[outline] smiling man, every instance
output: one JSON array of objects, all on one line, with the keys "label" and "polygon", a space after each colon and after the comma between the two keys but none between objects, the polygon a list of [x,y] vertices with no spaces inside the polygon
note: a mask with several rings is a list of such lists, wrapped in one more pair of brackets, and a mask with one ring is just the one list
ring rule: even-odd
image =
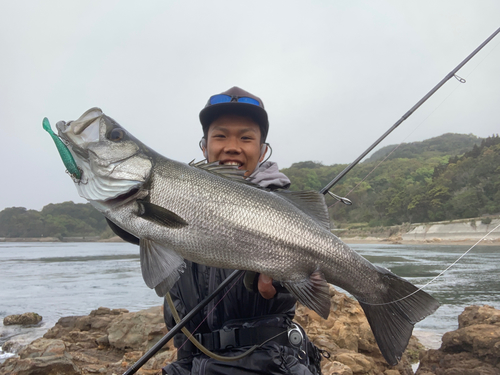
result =
[{"label": "smiling man", "polygon": [[[223,362],[212,359],[199,352],[183,334],[175,335],[174,344],[178,349],[177,361],[164,368],[164,374],[239,374],[319,374],[319,353],[300,327],[292,324],[295,311],[295,298],[274,284],[268,276],[247,272],[244,279],[237,281],[235,285],[227,290],[222,300],[217,304],[213,301],[188,323],[187,327],[209,350],[225,356],[239,355],[255,345],[266,343],[246,357],[235,362]],[[268,147],[266,140],[269,128],[268,116],[261,99],[236,86],[224,92],[211,96],[199,116],[204,136],[200,142],[200,146],[207,161],[236,166],[245,172],[245,176],[252,182],[270,190],[289,188],[290,180],[280,172],[276,163],[264,160]],[[170,292],[181,319],[203,299],[212,293],[233,270],[215,268],[186,261],[187,268]],[[171,328],[176,324],[166,302],[164,312],[166,325]]]},{"label": "smiling man", "polygon": [[227,115],[222,115],[212,122],[209,127],[206,139],[208,140],[205,146],[208,161],[219,161],[220,164],[238,166],[239,169],[246,171],[245,175],[248,176],[254,171],[258,163],[262,161],[264,155],[261,156],[261,147],[268,148],[261,140],[261,132],[258,124],[252,118],[229,114]]}]

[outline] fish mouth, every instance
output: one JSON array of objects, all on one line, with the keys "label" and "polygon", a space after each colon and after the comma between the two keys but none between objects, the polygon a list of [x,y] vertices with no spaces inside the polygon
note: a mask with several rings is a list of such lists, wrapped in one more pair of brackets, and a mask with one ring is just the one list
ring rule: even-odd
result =
[{"label": "fish mouth", "polygon": [[64,141],[72,146],[76,146],[77,149],[73,148],[77,154],[79,149],[81,152],[88,144],[99,141],[100,133],[100,120],[104,114],[100,108],[94,107],[85,112],[79,119],[67,123],[63,121],[59,121],[56,125],[60,138]]}]

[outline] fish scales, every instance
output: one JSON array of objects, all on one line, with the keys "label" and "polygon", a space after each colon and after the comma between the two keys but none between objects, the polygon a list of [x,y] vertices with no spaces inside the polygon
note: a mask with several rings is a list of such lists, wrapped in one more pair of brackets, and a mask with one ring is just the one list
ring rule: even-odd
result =
[{"label": "fish scales", "polygon": [[[193,235],[196,244],[192,250],[195,254],[203,249],[206,251],[210,249],[212,253],[225,255],[216,255],[217,259],[232,259],[232,264],[215,264],[215,266],[234,267],[235,258],[240,268],[249,268],[247,248],[256,251],[268,249],[276,244],[281,248],[288,242],[286,237],[291,237],[292,233],[282,238],[276,235],[276,227],[283,226],[275,222],[270,222],[265,204],[254,206],[252,202],[261,191],[244,185],[237,186],[237,190],[244,190],[231,193],[232,188],[230,181],[213,175],[199,176],[208,172],[192,170],[184,165],[174,165],[172,169],[165,168],[166,173],[162,173],[163,166],[159,166],[158,175],[165,175],[167,179],[171,179],[172,183],[165,184],[157,189],[153,181],[151,199],[163,206],[170,208],[191,223],[188,232]],[[189,175],[191,171],[192,177],[192,185],[187,187],[193,197],[180,197],[173,195],[172,198],[166,198],[170,195],[170,190],[180,191],[180,185],[184,182],[175,176]],[[213,186],[214,193],[199,183],[201,178],[207,178],[214,181]],[[279,258],[280,250],[262,254],[261,259],[272,257]],[[228,251],[228,242],[237,242],[236,247],[242,249],[240,252]],[[235,193],[244,197],[240,202],[232,202],[227,200]],[[224,226],[218,231],[218,235],[214,237],[216,222],[224,222]],[[285,262],[274,267],[279,269],[286,266]],[[187,205],[186,199],[195,201]],[[165,189],[163,186],[171,186],[173,189]]]},{"label": "fish scales", "polygon": [[357,298],[366,315],[382,354],[389,364],[397,364],[411,336],[414,324],[433,312],[439,305],[436,300],[407,281],[378,266],[371,264],[330,232],[324,196],[316,192],[270,192],[252,185],[243,179],[237,167],[217,166],[213,164],[185,164],[163,157],[144,145],[98,108],[92,108],[75,121],[57,123],[59,135],[67,144],[82,172],[81,182],[75,182],[79,193],[107,217],[113,230],[125,239],[140,244],[141,269],[146,284],[160,295],[165,295],[179,277],[185,266],[184,259],[214,267],[248,270],[263,273],[279,281],[301,302],[326,319],[330,311],[329,283],[339,286]]},{"label": "fish scales", "polygon": [[[193,240],[188,242],[193,245],[188,249],[179,248],[179,252],[186,258],[213,266],[227,268],[258,270],[254,263],[248,263],[249,259],[261,259],[260,265],[264,267],[264,272],[278,280],[287,281],[298,281],[306,278],[319,267],[321,262],[326,265],[329,258],[336,257],[336,253],[329,253],[333,239],[329,232],[319,226],[309,217],[283,199],[276,200],[267,192],[242,184],[235,185],[231,181],[203,171],[198,171],[179,163],[167,161],[157,163],[158,168],[151,187],[151,201],[175,212],[187,220],[191,224],[185,230],[186,234],[179,232],[181,245],[185,243],[184,236],[192,236]],[[355,260],[367,263],[354,252],[353,259],[342,264],[349,267],[333,270],[329,281],[338,285],[341,281],[334,278],[335,274],[349,275],[354,278],[360,275],[350,273],[360,268],[354,266]],[[368,272],[366,272],[366,287],[354,292],[367,295],[373,290]],[[170,241],[171,234],[160,230],[158,241]],[[301,250],[300,262],[297,258],[283,256]],[[183,188],[190,191],[190,195],[171,194],[175,191],[182,191]],[[217,230],[216,237],[214,222],[224,222],[223,228]],[[200,253],[214,254],[211,259],[199,258]],[[207,179],[214,183],[201,185],[200,182]],[[193,181],[186,187],[184,176],[190,176],[187,181]],[[252,202],[261,202],[258,206]],[[256,253],[250,256],[249,252]],[[210,190],[205,186],[210,185]]]}]

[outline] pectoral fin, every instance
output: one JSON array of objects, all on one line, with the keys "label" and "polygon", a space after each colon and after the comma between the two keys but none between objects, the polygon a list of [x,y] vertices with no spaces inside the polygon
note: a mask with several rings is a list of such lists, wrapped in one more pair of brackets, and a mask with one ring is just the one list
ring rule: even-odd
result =
[{"label": "pectoral fin", "polygon": [[322,272],[318,270],[310,274],[310,277],[300,282],[283,282],[283,285],[304,305],[313,310],[326,320],[329,316],[331,303],[329,291],[329,287]]},{"label": "pectoral fin", "polygon": [[142,211],[139,216],[147,220],[172,228],[181,228],[189,224],[185,220],[173,212],[169,210],[149,202],[142,201],[138,201],[138,203],[141,207]]},{"label": "pectoral fin", "polygon": [[140,241],[137,237],[124,230],[107,218],[105,218],[109,226],[115,234],[124,240],[135,245],[139,245]]},{"label": "pectoral fin", "polygon": [[140,257],[142,273],[145,282],[148,287],[154,288],[159,296],[162,297],[168,292],[179,278],[186,266],[182,257],[172,250],[151,240],[145,239],[140,239]]}]

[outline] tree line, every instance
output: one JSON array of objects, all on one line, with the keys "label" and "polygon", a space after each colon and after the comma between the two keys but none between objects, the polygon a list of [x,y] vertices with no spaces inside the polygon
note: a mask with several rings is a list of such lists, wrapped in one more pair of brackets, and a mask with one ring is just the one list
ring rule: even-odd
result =
[{"label": "tree line", "polygon": [[106,235],[108,233],[107,226],[104,216],[96,210],[89,204],[76,204],[72,202],[65,202],[63,203],[46,205],[41,211],[33,210],[29,210],[23,207],[15,207],[7,208],[0,212],[0,237],[22,238],[53,237],[93,237]]},{"label": "tree line", "polygon": [[[332,189],[335,194],[349,197],[353,202],[353,206],[346,206],[331,199],[327,199],[329,205],[333,205],[330,210],[331,218],[337,225],[343,223],[368,223],[372,226],[383,226],[407,223],[417,223],[478,217],[484,215],[498,215],[500,211],[500,139],[498,134],[482,140],[472,135],[446,134],[429,140],[400,146],[388,146],[385,151],[357,166]],[[346,167],[346,165],[325,166],[320,163],[309,161],[294,164],[282,171],[292,179],[292,190],[319,190]],[[390,151],[397,147],[396,151],[389,155]],[[463,148],[468,144],[468,151]]]},{"label": "tree line", "polygon": [[[424,141],[385,147],[376,152],[366,161],[358,165],[331,190],[336,194],[353,200],[353,206],[346,206],[327,197],[331,218],[337,227],[345,223],[367,223],[371,226],[379,226],[470,218],[485,215],[498,215],[500,211],[500,137],[496,135],[483,139],[472,135],[447,134]],[[17,207],[7,208],[0,212],[0,237],[107,237],[112,235],[103,216],[89,204],[76,204],[71,201],[57,204],[49,204],[40,211]],[[328,166],[312,161],[303,161],[281,170],[292,180],[291,190],[320,190],[348,165],[342,164]]]}]

